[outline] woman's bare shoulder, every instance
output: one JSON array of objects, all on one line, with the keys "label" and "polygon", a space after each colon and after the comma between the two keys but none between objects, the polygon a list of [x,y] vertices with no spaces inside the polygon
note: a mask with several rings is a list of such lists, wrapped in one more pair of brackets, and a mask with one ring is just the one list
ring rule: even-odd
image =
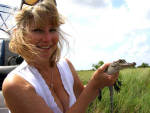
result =
[{"label": "woman's bare shoulder", "polygon": [[[11,111],[11,112],[16,113],[37,113],[38,110],[38,113],[52,113],[51,108],[50,110],[48,106],[45,102],[42,97],[39,96],[36,92],[33,86],[24,79],[21,77],[17,75],[16,75],[12,77],[7,77],[4,81],[2,88],[2,90],[6,104]],[[16,108],[18,109],[15,109]]]},{"label": "woman's bare shoulder", "polygon": [[22,95],[23,92],[30,91],[34,91],[34,89],[32,85],[24,79],[21,77],[17,75],[12,76],[6,77],[6,78],[3,83],[2,87],[2,91],[4,96],[6,99],[10,97],[13,98],[17,98],[17,96]]}]

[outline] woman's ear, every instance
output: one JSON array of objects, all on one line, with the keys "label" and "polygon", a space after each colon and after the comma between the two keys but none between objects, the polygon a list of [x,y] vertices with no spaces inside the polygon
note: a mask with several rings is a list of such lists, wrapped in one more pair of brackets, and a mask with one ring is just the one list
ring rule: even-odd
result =
[{"label": "woman's ear", "polygon": [[12,31],[12,32],[16,32],[17,30],[16,26]]}]

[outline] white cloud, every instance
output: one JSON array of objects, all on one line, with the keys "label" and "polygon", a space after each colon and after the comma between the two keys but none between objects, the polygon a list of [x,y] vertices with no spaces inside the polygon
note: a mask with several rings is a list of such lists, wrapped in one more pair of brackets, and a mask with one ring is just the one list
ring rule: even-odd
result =
[{"label": "white cloud", "polygon": [[87,6],[93,8],[103,8],[108,6],[110,2],[108,1],[110,0],[73,0],[73,2],[79,4],[80,5]]},{"label": "white cloud", "polygon": [[[149,14],[150,9],[149,5],[149,1],[144,0],[125,0],[126,4],[125,4],[118,8],[113,8],[111,4],[111,0],[106,2],[108,3],[107,7],[101,8],[91,8],[84,6],[81,2],[82,6],[71,2],[70,0],[69,5],[65,5],[66,4],[64,1],[64,5],[62,9],[62,13],[66,15],[68,18],[69,24],[70,22],[73,27],[73,31],[74,29],[76,33],[75,40],[76,38],[76,50],[75,52],[76,56],[72,56],[73,61],[74,61],[77,68],[81,67],[81,63],[82,61],[85,68],[89,67],[89,64],[95,63],[96,61],[103,60],[107,62],[119,59],[120,58],[124,58],[130,61],[135,61],[139,64],[144,61],[148,61],[150,63],[148,59],[150,56],[149,54],[148,56],[148,52],[150,52],[150,46],[149,46],[147,38],[148,38],[148,34],[144,33],[146,29],[150,29],[150,22],[148,17],[147,19],[147,15]],[[81,1],[84,2],[91,2],[89,1]],[[79,1],[78,4],[80,3]]]},{"label": "white cloud", "polygon": [[150,51],[150,47],[148,43],[147,44],[148,40],[148,37],[145,35],[135,35],[134,38],[128,37],[126,41],[125,40],[124,44],[119,47],[114,53],[115,56],[113,57],[119,58],[119,56],[121,56],[129,61],[133,61],[138,63],[136,64],[139,65],[143,62],[150,63],[149,59],[150,57],[150,55],[148,54]]}]

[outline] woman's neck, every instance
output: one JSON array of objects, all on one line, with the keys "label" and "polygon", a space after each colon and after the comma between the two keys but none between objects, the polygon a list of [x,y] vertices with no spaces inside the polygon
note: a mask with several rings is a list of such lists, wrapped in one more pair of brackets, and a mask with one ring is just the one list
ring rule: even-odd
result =
[{"label": "woman's neck", "polygon": [[28,64],[33,66],[39,70],[43,71],[41,70],[47,70],[56,66],[56,64],[55,62],[53,66],[52,66],[50,61],[40,62],[41,61],[38,61],[34,62],[27,62]]}]

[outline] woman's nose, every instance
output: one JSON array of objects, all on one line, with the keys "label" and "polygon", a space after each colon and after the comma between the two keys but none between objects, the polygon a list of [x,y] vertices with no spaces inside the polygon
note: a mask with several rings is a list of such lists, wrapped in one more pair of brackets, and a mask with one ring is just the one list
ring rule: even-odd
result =
[{"label": "woman's nose", "polygon": [[51,34],[46,32],[43,37],[43,41],[47,41],[45,42],[50,41],[52,40],[54,36]]}]

